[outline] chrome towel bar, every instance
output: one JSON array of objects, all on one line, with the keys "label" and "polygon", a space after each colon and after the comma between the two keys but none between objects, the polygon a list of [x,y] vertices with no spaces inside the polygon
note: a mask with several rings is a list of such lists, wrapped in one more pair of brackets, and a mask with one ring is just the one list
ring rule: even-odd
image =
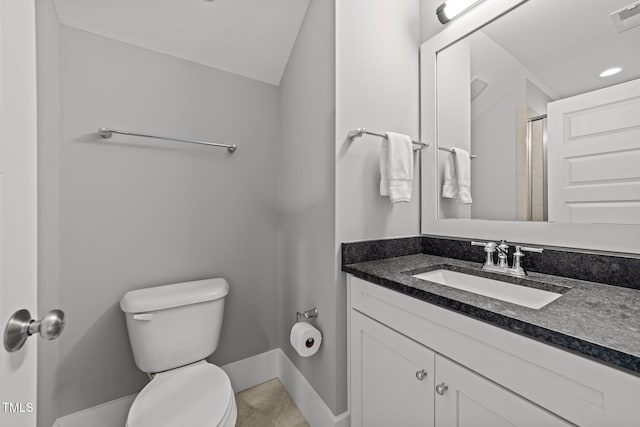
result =
[{"label": "chrome towel bar", "polygon": [[[352,141],[356,138],[363,136],[365,134],[382,137],[383,138],[386,136],[382,133],[371,131],[364,128],[358,128],[358,129],[350,131],[348,135],[349,140]],[[417,149],[421,149],[429,146],[429,144],[424,142],[412,140],[412,143],[421,147]]]},{"label": "chrome towel bar", "polygon": [[[439,150],[450,152],[455,154],[451,148],[442,147],[438,147]],[[473,159],[477,158],[477,155],[474,155],[470,154],[470,158]]]},{"label": "chrome towel bar", "polygon": [[120,134],[124,135],[158,139],[176,141],[196,144],[227,148],[230,153],[234,153],[237,149],[237,145],[222,144],[218,143],[196,140],[180,138],[159,136],[155,135],[137,133],[125,131],[104,128],[100,128],[98,132],[101,137],[107,139],[112,137],[112,134]]},{"label": "chrome towel bar", "polygon": [[[349,132],[348,135],[349,140],[352,141],[356,138],[363,136],[365,134],[376,136],[383,138],[385,137],[385,134],[368,130],[364,128],[359,128]],[[413,149],[415,150],[420,150],[424,148],[429,146],[429,144],[424,142],[412,140],[412,143],[421,147]],[[439,150],[445,151],[453,153],[452,149],[444,147],[438,147]],[[478,156],[474,155],[470,155],[470,158],[474,159]]]}]

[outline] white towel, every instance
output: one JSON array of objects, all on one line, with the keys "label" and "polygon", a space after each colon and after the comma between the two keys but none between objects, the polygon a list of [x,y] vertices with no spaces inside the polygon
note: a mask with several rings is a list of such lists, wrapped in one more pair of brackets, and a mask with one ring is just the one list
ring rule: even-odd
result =
[{"label": "white towel", "polygon": [[456,177],[457,177],[458,189],[457,199],[459,204],[472,204],[472,199],[470,190],[471,186],[471,168],[470,155],[466,150],[454,147],[452,150],[455,155]]},{"label": "white towel", "polygon": [[411,199],[413,176],[413,149],[412,140],[409,136],[397,133],[387,132],[382,140],[380,158],[380,170],[381,174],[380,193],[383,196],[389,196],[392,203],[403,202],[409,202]]},{"label": "white towel", "polygon": [[451,153],[446,155],[444,167],[444,180],[442,190],[442,197],[447,198],[456,198],[458,194],[458,183],[456,173],[454,155],[455,154]]}]

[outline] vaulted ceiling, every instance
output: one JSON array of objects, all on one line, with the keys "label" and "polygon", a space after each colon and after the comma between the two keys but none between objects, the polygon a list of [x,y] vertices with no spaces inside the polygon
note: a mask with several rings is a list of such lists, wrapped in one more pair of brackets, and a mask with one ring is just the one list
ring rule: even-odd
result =
[{"label": "vaulted ceiling", "polygon": [[66,0],[54,0],[60,23],[66,25],[131,44],[272,84],[279,85],[310,0]]},{"label": "vaulted ceiling", "polygon": [[[631,4],[635,0],[531,0],[485,27],[482,31],[503,47],[531,72],[553,90],[555,97],[562,98],[594,90],[640,77],[640,26],[621,32],[617,30],[610,16],[612,12]],[[624,68],[620,74],[606,78],[600,78],[598,73],[615,66]]]}]

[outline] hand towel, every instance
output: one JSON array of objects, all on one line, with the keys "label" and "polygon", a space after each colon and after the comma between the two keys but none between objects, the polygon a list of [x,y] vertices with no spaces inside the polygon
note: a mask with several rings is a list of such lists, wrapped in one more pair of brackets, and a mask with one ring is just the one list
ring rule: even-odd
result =
[{"label": "hand towel", "polygon": [[456,174],[458,185],[458,203],[463,204],[472,204],[472,199],[470,190],[471,186],[471,165],[469,152],[463,149],[453,147],[452,150],[455,155]]},{"label": "hand towel", "polygon": [[380,181],[380,196],[389,196],[388,167],[388,150],[389,142],[386,137],[382,138],[380,154],[379,161],[381,180]]},{"label": "hand towel", "polygon": [[381,175],[380,190],[380,194],[384,196],[389,196],[392,203],[403,202],[409,202],[411,199],[413,176],[413,149],[412,140],[409,136],[397,133],[387,132],[382,140],[380,158],[380,169]]},{"label": "hand towel", "polygon": [[445,156],[446,157],[444,165],[444,180],[442,190],[442,197],[447,198],[456,198],[458,194],[458,183],[456,174],[454,154],[450,153]]}]

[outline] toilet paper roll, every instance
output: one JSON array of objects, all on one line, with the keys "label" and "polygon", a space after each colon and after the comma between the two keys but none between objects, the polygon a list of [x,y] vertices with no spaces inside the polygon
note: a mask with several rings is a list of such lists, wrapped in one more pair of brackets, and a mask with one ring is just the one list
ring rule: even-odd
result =
[{"label": "toilet paper roll", "polygon": [[309,323],[301,322],[297,322],[292,327],[290,335],[290,341],[292,346],[301,357],[308,357],[314,355],[318,350],[322,341],[322,335],[320,331]]}]

